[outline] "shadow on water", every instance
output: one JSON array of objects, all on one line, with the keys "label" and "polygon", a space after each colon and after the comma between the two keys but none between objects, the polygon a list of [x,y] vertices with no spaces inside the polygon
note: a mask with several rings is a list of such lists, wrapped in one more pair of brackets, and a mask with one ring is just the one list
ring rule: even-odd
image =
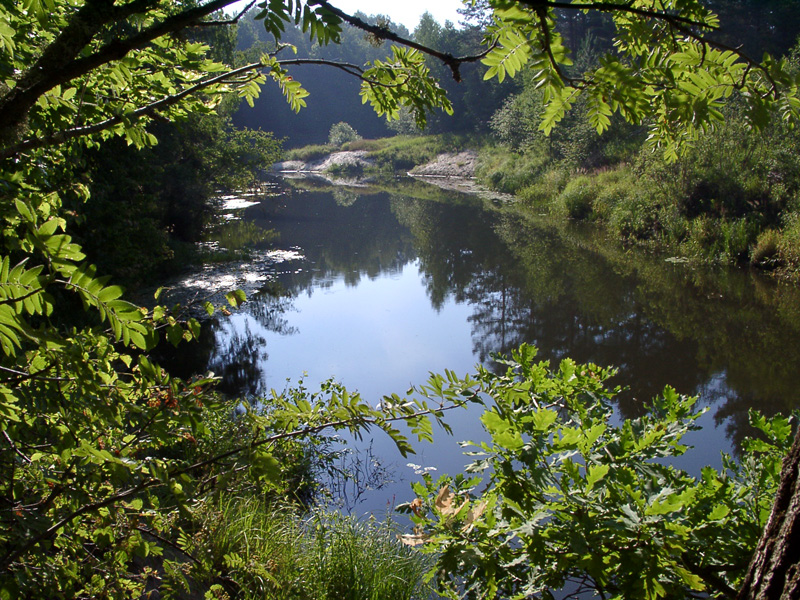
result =
[{"label": "shadow on water", "polygon": [[699,395],[713,416],[703,422],[720,435],[702,434],[710,440],[701,462],[736,444],[748,433],[747,414],[752,406],[767,413],[788,412],[800,405],[796,376],[800,369],[800,291],[743,271],[699,268],[653,256],[627,252],[603,240],[598,232],[520,214],[512,205],[501,205],[416,184],[406,189],[399,181],[390,192],[364,189],[311,190],[289,187],[237,213],[241,220],[279,233],[277,247],[294,250],[304,258],[286,264],[233,316],[212,321],[202,342],[190,357],[182,350],[181,365],[186,371],[211,369],[223,376],[222,390],[232,394],[260,395],[308,372],[307,385],[333,376],[370,398],[403,391],[411,384],[423,384],[427,372],[450,368],[462,374],[525,341],[538,346],[541,358],[557,361],[566,358],[618,367],[617,384],[625,386],[618,408],[624,418],[641,414],[648,400],[669,384],[682,393]]}]

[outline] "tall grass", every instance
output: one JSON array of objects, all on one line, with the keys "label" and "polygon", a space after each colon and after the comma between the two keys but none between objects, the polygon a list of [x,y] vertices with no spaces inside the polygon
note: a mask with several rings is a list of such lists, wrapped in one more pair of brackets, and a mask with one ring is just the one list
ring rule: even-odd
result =
[{"label": "tall grass", "polygon": [[406,600],[429,597],[429,591],[422,581],[431,564],[429,557],[402,545],[396,538],[397,528],[390,520],[360,519],[319,510],[303,515],[291,507],[272,504],[255,496],[225,498],[213,508],[206,509],[194,535],[183,540],[186,551],[198,560],[185,563],[185,589],[209,588],[214,584],[230,595],[248,600]]},{"label": "tall grass", "polygon": [[368,141],[350,143],[346,147],[350,149],[367,149],[369,153],[369,158],[375,161],[379,168],[385,171],[398,172],[407,171],[418,165],[424,164],[434,159],[438,155],[443,153],[460,151],[469,146],[466,138],[444,135],[429,135],[425,136],[397,136],[380,140],[371,146],[361,146]]},{"label": "tall grass", "polygon": [[422,582],[423,575],[431,566],[427,556],[400,544],[396,537],[397,528],[389,521],[380,521],[375,519],[361,520],[335,513],[325,513],[317,512],[304,522],[305,557],[304,572],[308,576],[304,578],[307,597],[322,600],[397,600],[426,597],[426,589]]}]

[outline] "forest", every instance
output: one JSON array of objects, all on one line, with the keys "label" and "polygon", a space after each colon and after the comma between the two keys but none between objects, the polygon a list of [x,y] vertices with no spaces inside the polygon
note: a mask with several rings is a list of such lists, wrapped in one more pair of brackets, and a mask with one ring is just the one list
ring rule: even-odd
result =
[{"label": "forest", "polygon": [[[611,406],[620,390],[608,383],[614,370],[566,359],[552,366],[528,343],[463,377],[446,370],[404,394],[368,399],[330,379],[315,391],[301,385],[257,399],[227,397],[212,374],[174,375],[156,362],[159,343],[185,348],[201,336],[200,314],[230,313],[248,301],[241,290],[229,290],[222,305],[168,306],[133,293],[190,263],[223,259],[197,243],[216,215],[214,198],[228,191],[259,187],[262,173],[290,147],[392,135],[479,150],[481,183],[515,196],[521,209],[602,225],[613,243],[675,253],[700,262],[747,263],[790,279],[800,270],[800,199],[796,125],[800,115],[800,13],[792,0],[636,0],[626,3],[482,0],[464,5],[462,23],[437,23],[427,14],[412,32],[379,16],[343,13],[328,1],[267,0],[230,14],[231,1],[118,0],[26,0],[0,3],[0,240],[0,598],[554,598],[795,597],[800,448],[794,417],[750,415],[757,436],[744,441],[741,455],[696,477],[661,460],[685,453],[684,438],[701,418],[696,399],[664,387],[643,416],[618,421]],[[465,473],[421,478],[405,506],[413,529],[328,512],[319,500],[319,477],[337,464],[330,442],[337,434],[388,436],[405,457],[468,404],[482,408],[481,423],[489,438]]]}]

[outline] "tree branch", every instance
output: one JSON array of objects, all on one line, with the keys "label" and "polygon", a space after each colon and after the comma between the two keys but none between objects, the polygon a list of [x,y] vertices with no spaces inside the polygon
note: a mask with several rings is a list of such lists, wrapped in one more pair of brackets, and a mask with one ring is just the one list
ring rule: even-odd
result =
[{"label": "tree branch", "polygon": [[[593,10],[609,13],[627,13],[662,22],[667,24],[683,35],[703,45],[703,50],[707,47],[729,52],[734,54],[747,64],[748,72],[753,68],[760,70],[769,83],[770,92],[776,100],[778,96],[778,86],[766,68],[746,54],[739,48],[733,47],[709,38],[701,33],[695,31],[690,27],[697,27],[707,30],[716,29],[705,23],[688,18],[660,11],[635,7],[630,3],[622,4],[610,2],[599,2],[573,3],[545,0],[516,0],[520,4],[537,12],[545,8],[554,8],[566,10]],[[556,70],[563,81],[574,81],[570,78],[564,76],[556,65]],[[546,50],[551,55],[548,41]],[[740,84],[739,89],[744,86]]]},{"label": "tree branch", "polygon": [[196,24],[192,27],[210,27],[224,25],[237,25],[241,19],[255,4],[257,0],[251,0],[237,15],[225,20],[221,20],[203,21]]},{"label": "tree branch", "polygon": [[689,26],[696,26],[708,29],[713,29],[709,25],[689,18],[660,11],[635,7],[632,2],[623,4],[610,2],[603,2],[573,3],[545,0],[517,0],[518,3],[532,9],[547,8],[554,8],[570,10],[593,10],[610,13],[627,13],[663,21],[682,23]]},{"label": "tree branch", "polygon": [[366,32],[370,33],[381,39],[395,42],[419,51],[438,59],[449,67],[455,81],[461,82],[460,66],[465,63],[477,62],[487,55],[490,49],[478,55],[461,57],[456,57],[449,53],[444,53],[418,43],[398,35],[387,28],[370,24],[356,17],[350,15],[333,6],[326,0],[310,0],[309,5],[319,5],[351,25]]},{"label": "tree branch", "polygon": [[4,122],[0,132],[0,140],[9,136],[7,132],[15,130],[24,119],[28,111],[43,94],[57,86],[84,75],[105,64],[123,58],[131,51],[143,48],[155,39],[196,24],[203,18],[231,4],[237,0],[215,0],[169,17],[165,20],[124,39],[116,38],[88,56],[78,56],[106,24],[118,21],[134,14],[144,12],[157,4],[157,0],[137,0],[116,8],[104,0],[88,0],[86,4],[75,13],[67,26],[30,69],[24,73],[13,90],[0,100],[0,111]]},{"label": "tree branch", "polygon": [[[23,152],[45,147],[63,144],[70,140],[99,133],[125,121],[131,121],[151,115],[178,103],[188,97],[216,84],[225,84],[228,79],[250,72],[267,68],[258,61],[201,81],[176,94],[163,98],[139,108],[123,116],[118,115],[96,123],[65,129],[49,135],[25,139],[15,144],[0,149],[0,159],[10,158]],[[316,65],[337,68],[348,74],[373,85],[390,86],[364,78],[364,69],[354,64],[322,59],[301,58],[280,61],[278,65]]]},{"label": "tree branch", "polygon": [[2,434],[4,438],[7,442],[11,448],[22,460],[28,464],[32,464],[31,459],[19,450],[19,448],[15,445],[13,441],[5,430],[3,430]]}]

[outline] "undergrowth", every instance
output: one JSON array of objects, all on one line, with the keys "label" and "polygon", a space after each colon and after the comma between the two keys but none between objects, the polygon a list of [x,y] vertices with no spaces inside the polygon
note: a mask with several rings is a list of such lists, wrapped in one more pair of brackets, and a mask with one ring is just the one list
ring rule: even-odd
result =
[{"label": "undergrowth", "polygon": [[401,544],[397,538],[396,525],[389,520],[362,519],[316,510],[303,515],[295,507],[272,503],[253,494],[226,498],[201,510],[195,534],[182,538],[181,546],[194,560],[171,564],[168,570],[172,589],[185,593],[197,588],[211,589],[247,600],[408,600],[414,597],[427,597],[422,578],[432,565],[431,558]]}]

